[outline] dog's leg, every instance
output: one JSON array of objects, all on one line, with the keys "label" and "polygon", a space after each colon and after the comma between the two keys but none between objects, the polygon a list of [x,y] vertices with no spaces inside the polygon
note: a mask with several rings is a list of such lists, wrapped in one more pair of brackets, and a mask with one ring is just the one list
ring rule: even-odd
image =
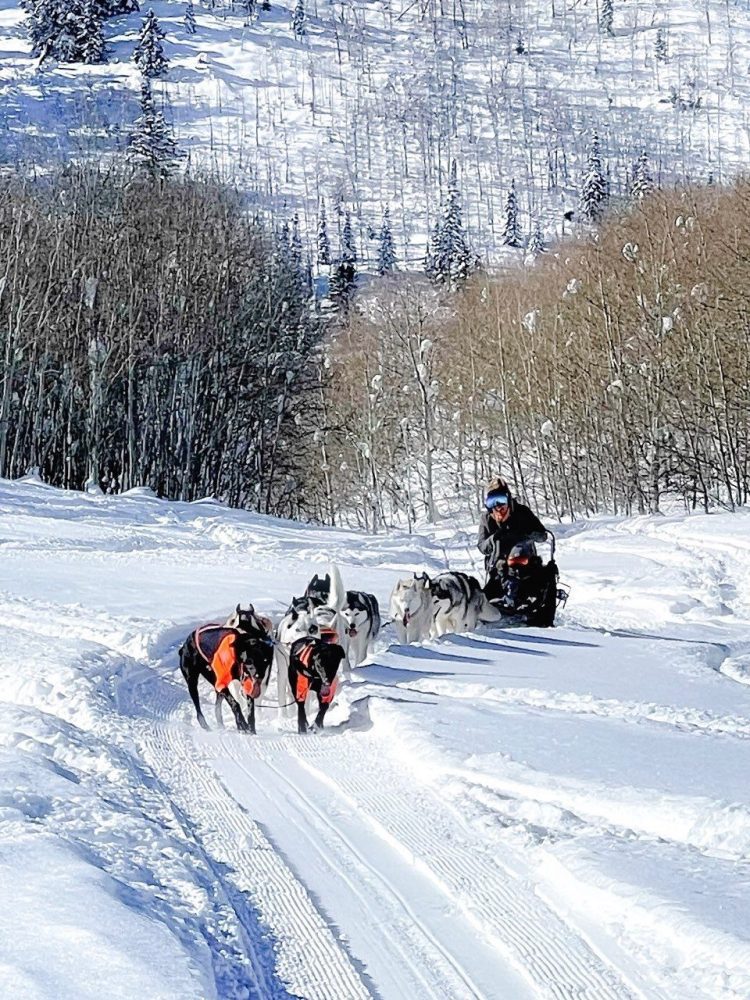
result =
[{"label": "dog's leg", "polygon": [[217,693],[215,705],[215,715],[217,727],[223,729],[224,727],[222,709],[222,704],[223,700],[221,693]]},{"label": "dog's leg", "polygon": [[198,688],[199,675],[198,670],[183,662],[181,665],[181,671],[185,678],[190,696],[196,709],[197,721],[204,730],[208,730],[209,728],[201,709]]},{"label": "dog's leg", "polygon": [[308,729],[305,706],[305,701],[297,702],[298,728],[298,733],[301,734],[307,733]]},{"label": "dog's leg", "polygon": [[324,718],[330,706],[330,703],[319,701],[319,708],[314,721],[314,727],[321,730],[324,726]]},{"label": "dog's leg", "polygon": [[256,735],[255,710],[255,698],[248,698],[249,716],[248,722],[249,730],[252,735]]},{"label": "dog's leg", "polygon": [[[229,688],[225,688],[221,693],[225,697],[234,717],[238,729],[243,733],[247,731],[247,723],[240,707],[240,704],[232,694]],[[230,681],[230,684],[234,684],[234,681]]]}]

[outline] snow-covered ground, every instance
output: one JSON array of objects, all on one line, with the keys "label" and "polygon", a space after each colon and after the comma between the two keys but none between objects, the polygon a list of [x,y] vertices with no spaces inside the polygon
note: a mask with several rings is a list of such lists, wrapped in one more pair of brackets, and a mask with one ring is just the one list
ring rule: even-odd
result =
[{"label": "snow-covered ground", "polygon": [[231,511],[212,502],[168,503],[137,490],[120,498],[62,492],[34,482],[0,484],[0,995],[9,1000],[111,998],[404,998],[747,1000],[750,980],[750,513],[585,521],[560,530],[559,560],[572,596],[556,630],[481,631],[409,647],[397,646],[388,627],[374,656],[342,687],[325,732],[302,737],[272,708],[260,713],[258,737],[199,729],[177,668],[176,648],[190,628],[249,600],[276,619],[313,573],[336,561],[348,586],[373,590],[384,605],[395,579],[411,570],[470,567],[472,536],[448,526],[423,535],[370,537]]}]

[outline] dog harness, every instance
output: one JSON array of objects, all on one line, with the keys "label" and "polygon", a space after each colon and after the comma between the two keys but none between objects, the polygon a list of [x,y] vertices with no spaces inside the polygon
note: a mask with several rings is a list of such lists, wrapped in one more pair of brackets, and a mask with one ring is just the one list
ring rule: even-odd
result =
[{"label": "dog harness", "polygon": [[[329,684],[323,674],[312,663],[315,645],[315,640],[308,640],[298,654],[299,660],[303,668],[297,672],[295,699],[298,703],[304,703],[310,688],[311,682],[315,679],[321,680],[321,689],[319,695],[321,703],[328,704],[333,700],[337,685],[335,679]],[[332,633],[335,638],[337,634],[333,629],[321,629],[321,639],[323,631]],[[325,638],[324,641],[334,642],[336,638],[330,639]]]},{"label": "dog harness", "polygon": [[[210,624],[201,627],[194,633],[197,650],[216,675],[215,690],[219,692],[227,688],[235,672],[240,665],[235,646],[237,635],[236,630],[222,625]],[[257,678],[246,677],[242,682],[243,691],[248,697],[257,698],[260,694],[260,683]]]}]

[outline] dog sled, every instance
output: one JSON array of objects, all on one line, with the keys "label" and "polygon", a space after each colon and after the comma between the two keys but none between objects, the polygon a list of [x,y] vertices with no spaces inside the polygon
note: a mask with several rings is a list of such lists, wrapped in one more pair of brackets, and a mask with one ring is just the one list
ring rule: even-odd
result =
[{"label": "dog sled", "polygon": [[547,529],[545,540],[537,542],[531,539],[522,540],[513,547],[506,560],[491,573],[485,586],[489,602],[502,616],[496,624],[502,627],[517,625],[533,627],[553,627],[557,609],[565,605],[570,591],[559,583],[559,572],[555,559],[556,540],[553,533]]}]

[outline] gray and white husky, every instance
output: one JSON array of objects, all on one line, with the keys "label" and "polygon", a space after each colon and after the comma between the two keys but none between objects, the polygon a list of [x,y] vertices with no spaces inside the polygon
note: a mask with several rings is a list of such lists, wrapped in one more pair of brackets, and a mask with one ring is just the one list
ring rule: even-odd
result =
[{"label": "gray and white husky", "polygon": [[343,630],[339,640],[346,650],[350,666],[356,666],[365,660],[371,643],[379,633],[381,622],[378,602],[374,595],[362,591],[344,590],[338,567],[332,566],[329,573],[321,578],[316,574],[307,586],[306,595],[316,606],[314,613],[317,617],[329,617],[323,608],[335,608],[338,613],[338,625]]},{"label": "gray and white husky", "polygon": [[403,643],[413,642],[441,636],[449,632],[471,631],[481,622],[497,621],[502,617],[501,613],[489,603],[476,579],[461,571],[446,571],[430,578],[425,574],[414,574],[412,579],[399,580],[392,593],[390,610],[399,640]]}]

